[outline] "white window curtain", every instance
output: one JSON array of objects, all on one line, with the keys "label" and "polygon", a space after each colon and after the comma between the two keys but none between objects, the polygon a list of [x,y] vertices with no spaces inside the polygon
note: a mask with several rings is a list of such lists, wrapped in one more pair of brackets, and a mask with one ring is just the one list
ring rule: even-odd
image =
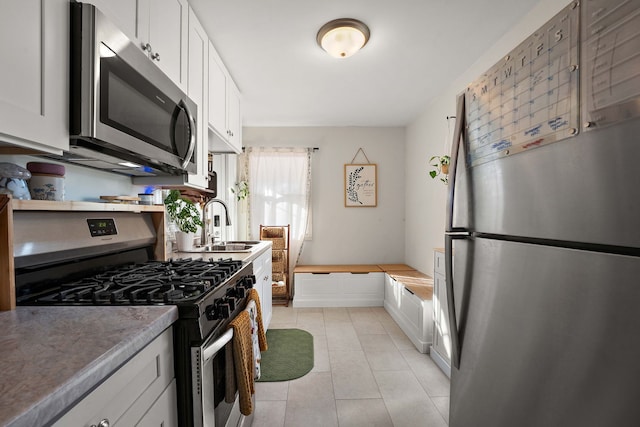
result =
[{"label": "white window curtain", "polygon": [[311,235],[311,208],[310,204],[311,178],[311,160],[312,148],[275,148],[247,147],[245,153],[245,176],[249,184],[248,213],[249,236],[253,239],[259,239],[259,231],[260,225],[278,226],[283,225],[290,225],[289,271],[292,272],[299,258],[305,238],[309,239]]}]

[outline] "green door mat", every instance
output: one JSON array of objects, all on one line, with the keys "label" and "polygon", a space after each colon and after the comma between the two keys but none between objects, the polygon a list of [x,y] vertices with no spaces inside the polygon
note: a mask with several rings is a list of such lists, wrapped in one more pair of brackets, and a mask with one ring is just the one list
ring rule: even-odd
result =
[{"label": "green door mat", "polygon": [[313,367],[314,361],[313,338],[311,334],[303,330],[297,329],[271,329],[266,332],[268,346],[268,350],[261,353],[261,378],[255,381],[262,382],[272,382],[292,380],[300,377],[308,373]]}]

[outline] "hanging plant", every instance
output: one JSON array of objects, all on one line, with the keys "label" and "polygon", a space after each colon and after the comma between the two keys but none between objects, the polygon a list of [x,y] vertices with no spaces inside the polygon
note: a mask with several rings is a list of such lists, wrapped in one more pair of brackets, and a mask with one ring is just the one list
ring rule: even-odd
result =
[{"label": "hanging plant", "polygon": [[248,182],[243,180],[236,183],[235,185],[236,186],[231,188],[231,192],[235,194],[236,196],[237,201],[239,201],[243,200],[247,198],[249,194],[249,189]]},{"label": "hanging plant", "polygon": [[434,179],[439,178],[443,183],[448,184],[448,177],[450,161],[450,155],[444,155],[442,156],[434,156],[430,158],[429,163],[435,169],[429,171],[429,175]]}]

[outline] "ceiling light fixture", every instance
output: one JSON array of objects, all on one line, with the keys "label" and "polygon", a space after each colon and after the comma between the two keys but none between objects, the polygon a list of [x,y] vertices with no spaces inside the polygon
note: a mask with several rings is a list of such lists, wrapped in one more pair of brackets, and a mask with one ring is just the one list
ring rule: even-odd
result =
[{"label": "ceiling light fixture", "polygon": [[365,45],[369,41],[370,31],[366,24],[358,20],[349,18],[343,18],[332,20],[321,27],[317,34],[317,44],[332,56],[338,58],[345,58],[353,55]]}]

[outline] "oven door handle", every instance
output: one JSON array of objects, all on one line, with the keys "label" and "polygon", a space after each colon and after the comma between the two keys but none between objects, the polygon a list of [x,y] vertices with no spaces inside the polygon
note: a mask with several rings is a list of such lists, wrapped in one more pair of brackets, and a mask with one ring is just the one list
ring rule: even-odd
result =
[{"label": "oven door handle", "polygon": [[203,349],[202,356],[203,363],[206,363],[209,359],[217,354],[217,352],[221,350],[226,344],[230,342],[233,337],[233,329],[228,329],[222,336],[212,343]]}]

